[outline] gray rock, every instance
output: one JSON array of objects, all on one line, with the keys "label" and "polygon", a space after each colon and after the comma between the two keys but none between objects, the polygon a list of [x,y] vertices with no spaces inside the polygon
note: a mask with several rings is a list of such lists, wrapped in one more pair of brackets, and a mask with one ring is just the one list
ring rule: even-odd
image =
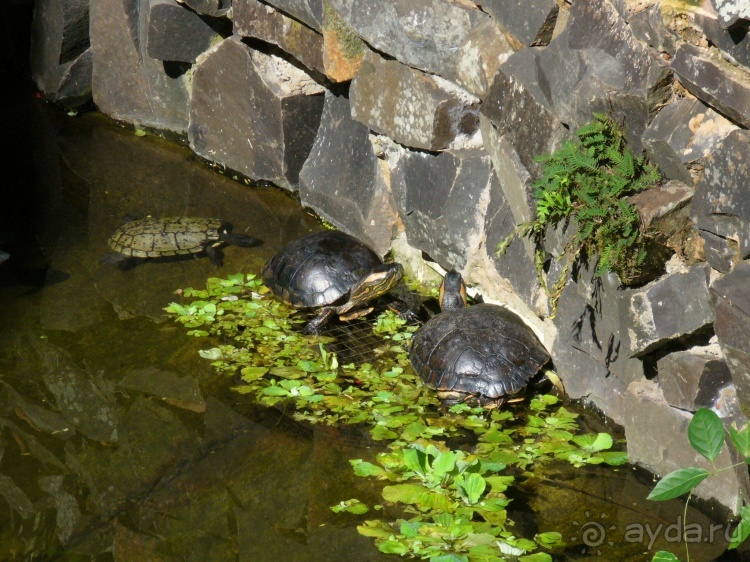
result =
[{"label": "gray rock", "polygon": [[488,204],[484,229],[486,238],[485,246],[491,260],[500,276],[507,280],[514,290],[529,308],[542,315],[546,312],[546,308],[539,303],[546,300],[543,290],[539,282],[534,262],[534,249],[527,238],[514,238],[502,255],[497,255],[497,245],[513,232],[517,225],[513,210],[506,197],[499,178],[501,174],[495,173],[490,188],[490,199]]},{"label": "gray rock", "polygon": [[727,365],[718,349],[713,349],[709,347],[700,347],[668,354],[657,361],[658,381],[666,401],[673,407],[694,412],[701,407],[712,408],[719,397],[720,391],[730,383],[732,379]]},{"label": "gray rock", "polygon": [[[629,384],[625,400],[625,435],[628,445],[628,456],[631,463],[637,464],[662,477],[676,469],[692,466],[713,470],[712,465],[689,445],[687,429],[693,414],[668,406],[656,382],[645,380]],[[734,512],[739,508],[741,498],[744,493],[745,477],[740,477],[738,472],[727,470],[707,479],[698,486],[694,494],[701,498],[716,500]],[[729,466],[733,464],[728,447],[724,447],[715,462],[718,467]]]},{"label": "gray rock", "polygon": [[750,67],[750,36],[744,26],[728,29],[724,26],[715,13],[711,13],[706,10],[698,10],[693,15],[694,26],[715,46],[737,62],[747,67]]},{"label": "gray rock", "polygon": [[[620,425],[624,424],[626,414],[625,405],[626,386],[619,378],[612,376],[600,362],[584,351],[576,347],[566,340],[557,341],[552,350],[552,359],[556,372],[561,376],[567,395],[573,399],[579,399],[586,403],[593,404],[606,413],[607,417]],[[580,374],[586,372],[586,377]]]},{"label": "gray rock", "polygon": [[188,135],[191,148],[200,156],[239,172],[255,180],[265,180],[289,190],[296,190],[299,172],[312,147],[319,124],[324,100],[321,87],[302,71],[276,56],[252,50],[237,37],[231,37],[207,52],[195,71],[190,109],[190,123]]},{"label": "gray rock", "polygon": [[470,254],[477,251],[484,225],[490,187],[494,177],[490,159],[483,150],[463,150],[459,151],[447,151],[436,155],[424,152],[408,151],[391,172],[392,187],[397,207],[406,229],[408,244],[423,251],[446,268],[462,269]]},{"label": "gray rock", "polygon": [[623,323],[623,332],[628,334],[629,351],[632,356],[641,356],[676,338],[692,334],[712,323],[714,319],[713,311],[708,303],[708,285],[710,266],[704,263],[692,266],[684,273],[673,273],[642,288],[628,290],[624,293],[620,304],[621,310],[620,318]]},{"label": "gray rock", "polygon": [[149,0],[148,4],[146,46],[148,54],[152,58],[165,61],[177,61],[189,63],[194,63],[197,57],[208,48],[216,33],[200,16],[178,4],[175,0]]},{"label": "gray rock", "polygon": [[605,112],[626,123],[626,138],[636,155],[641,151],[640,136],[650,119],[671,94],[671,73],[665,63],[651,50],[635,38],[632,31],[609,0],[601,1],[585,0],[572,5],[568,25],[537,58],[538,83],[560,120],[574,129],[590,121],[592,112]]},{"label": "gray rock", "polygon": [[681,99],[670,104],[661,111],[651,123],[643,135],[643,143],[650,160],[657,165],[663,176],[690,184],[694,183],[688,167],[695,164],[702,158],[712,153],[730,132],[738,127],[697,99]]},{"label": "gray rock", "polygon": [[679,47],[671,64],[672,69],[686,89],[727,117],[744,128],[750,127],[750,73],[725,61],[721,57],[703,49],[684,43]]},{"label": "gray rock", "polygon": [[232,6],[232,0],[178,0],[182,3],[189,7],[196,12],[204,15],[221,17],[226,15],[229,10]]},{"label": "gray rock", "polygon": [[[725,270],[726,261],[736,251],[742,260],[750,255],[750,132],[742,130],[735,130],[727,136],[722,147],[705,158],[703,162],[703,174],[697,183],[691,213],[701,234],[709,233],[727,240],[723,250],[709,235],[703,236],[707,243],[706,258],[720,270]],[[732,248],[732,244],[736,245],[737,249]]]},{"label": "gray rock", "polygon": [[240,36],[256,38],[278,46],[298,60],[308,68],[321,72],[325,72],[323,61],[323,36],[318,32],[256,0],[235,0],[233,11],[233,19],[234,33]]},{"label": "gray rock", "polygon": [[750,23],[750,2],[747,0],[711,0],[719,19],[725,28],[730,29],[737,27],[746,26]]},{"label": "gray rock", "polygon": [[351,84],[350,95],[353,118],[367,125],[370,129],[388,136],[400,143],[410,147],[431,150],[447,149],[472,137],[478,130],[477,107],[479,100],[466,92],[444,81],[438,83],[437,79],[392,60],[387,60],[371,51],[365,55],[361,69]]},{"label": "gray rock", "polygon": [[521,4],[499,0],[482,0],[481,8],[492,16],[512,35],[522,43],[528,46],[537,45],[545,45],[549,43],[556,23],[559,8],[555,0],[528,0]]},{"label": "gray rock", "polygon": [[456,83],[481,98],[485,97],[495,75],[500,67],[514,51],[503,32],[494,21],[487,19],[476,26],[467,34],[458,51],[456,66]]},{"label": "gray rock", "polygon": [[733,270],[713,283],[710,290],[710,301],[716,315],[714,329],[737,390],[737,397],[745,415],[750,415],[750,262],[744,261],[736,266]]},{"label": "gray rock", "polygon": [[387,175],[381,168],[388,165],[377,158],[366,126],[351,119],[349,99],[327,92],[320,126],[314,145],[299,175],[299,188],[302,205],[311,207],[319,215],[339,228],[360,238],[382,256],[389,250],[391,241],[397,233],[399,220],[387,180]]},{"label": "gray rock", "polygon": [[[737,242],[733,238],[716,234],[704,228],[698,230],[701,239],[703,243],[703,249],[706,261],[710,264],[712,268],[722,273],[729,273],[735,265],[742,260]],[[722,219],[720,223],[714,222],[713,225],[716,230],[729,230],[736,233],[739,229],[735,221],[730,221]]]},{"label": "gray rock", "polygon": [[535,156],[553,152],[570,136],[569,132],[557,118],[538,84],[536,61],[537,50],[523,49],[510,57],[500,68],[481,107],[481,113],[491,121],[499,137],[503,138],[514,150],[523,166],[533,175],[538,175],[540,171],[539,165],[535,160]]},{"label": "gray rock", "polygon": [[188,119],[189,80],[185,72],[186,68],[174,67],[168,72],[163,61],[151,58],[142,49],[141,36],[145,34],[148,0],[103,0],[91,3],[91,40],[93,60],[92,89],[94,102],[100,111],[115,119],[144,126],[181,133],[186,132]]},{"label": "gray rock", "polygon": [[660,52],[673,56],[676,51],[679,37],[665,25],[661,5],[657,4],[628,17],[628,23],[633,33],[634,37]]},{"label": "gray rock", "polygon": [[331,5],[354,31],[373,47],[394,57],[404,64],[451,79],[455,79],[457,54],[466,37],[474,27],[489,19],[488,15],[465,3],[446,0],[412,0],[405,2],[398,0],[328,0]]},{"label": "gray rock", "polygon": [[[280,11],[303,23],[309,27],[319,32],[322,32],[323,12],[323,0],[270,0],[266,3],[276,8]],[[242,0],[234,0],[238,3]]]},{"label": "gray rock", "polygon": [[69,107],[76,107],[91,100],[91,74],[92,70],[89,34],[89,0],[75,0],[68,2],[59,2],[44,0],[35,4],[34,18],[32,25],[31,52],[30,57],[32,77],[37,86],[47,98]]}]

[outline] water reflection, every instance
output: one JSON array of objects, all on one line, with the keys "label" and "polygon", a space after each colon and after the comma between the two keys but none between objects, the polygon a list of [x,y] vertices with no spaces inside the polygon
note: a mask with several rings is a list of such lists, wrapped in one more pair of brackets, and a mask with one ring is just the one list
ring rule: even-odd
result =
[{"label": "water reflection", "polygon": [[[5,130],[14,131],[16,144],[10,150],[22,179],[9,179],[7,195],[18,204],[3,207],[0,247],[12,255],[0,268],[0,560],[52,559],[141,560],[225,560],[366,561],[391,560],[356,532],[357,517],[333,514],[328,507],[353,496],[370,505],[380,502],[378,484],[354,477],[346,459],[374,457],[368,441],[352,431],[299,425],[276,410],[256,409],[228,390],[229,382],[196,355],[205,343],[187,338],[182,328],[165,321],[164,310],[177,288],[202,285],[208,276],[258,270],[263,262],[288,241],[321,228],[287,196],[270,188],[250,189],[208,170],[185,149],[153,137],[140,138],[92,113],[72,119],[24,93],[4,105],[18,110],[3,114]],[[681,503],[646,504],[650,482],[643,486],[630,470],[591,469],[572,473],[552,467],[523,486],[528,494],[514,498],[515,518],[523,529],[561,530],[571,546],[555,560],[646,560],[648,547],[679,549],[663,541],[645,545],[626,541],[622,532],[633,522],[672,523],[681,513]],[[217,216],[234,224],[236,230],[265,240],[261,248],[226,247],[224,266],[220,271],[205,258],[145,264],[128,271],[101,264],[108,237],[127,216]],[[693,549],[692,560],[712,560],[723,550],[722,541],[705,542]],[[594,522],[610,533],[594,548],[582,535]],[[709,526],[711,520],[693,511],[690,519]]]}]

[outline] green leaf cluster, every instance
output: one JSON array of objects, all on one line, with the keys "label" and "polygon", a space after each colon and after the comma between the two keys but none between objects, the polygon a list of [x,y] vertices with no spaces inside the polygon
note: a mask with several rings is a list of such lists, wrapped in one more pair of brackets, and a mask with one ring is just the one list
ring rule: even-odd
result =
[{"label": "green leaf cluster", "polygon": [[[507,516],[505,490],[515,482],[506,469],[528,470],[536,464],[557,459],[578,466],[603,463],[617,466],[628,461],[625,453],[610,451],[614,440],[607,434],[580,434],[576,415],[560,405],[558,397],[547,395],[529,399],[530,416],[518,417],[510,410],[488,410],[462,403],[444,410],[434,392],[425,386],[409,366],[408,352],[415,327],[408,325],[389,309],[375,318],[371,328],[379,343],[372,363],[341,365],[338,356],[327,348],[331,338],[302,334],[307,316],[277,300],[255,275],[236,274],[225,279],[209,278],[205,289],[184,289],[182,296],[187,302],[170,304],[165,310],[195,337],[209,336],[223,343],[198,352],[218,370],[238,381],[234,390],[265,406],[283,405],[298,420],[332,425],[357,424],[368,429],[372,439],[389,443],[374,463],[357,460],[351,462],[357,475],[389,482],[382,490],[383,500],[400,507],[410,517],[393,521],[371,520],[358,527],[361,533],[374,537],[381,551],[411,555],[432,560],[502,561],[517,556],[528,562],[551,560],[548,554],[531,551],[552,546],[560,540],[555,533],[540,534],[532,540],[514,537]],[[330,509],[360,515],[370,508],[356,499],[346,499]],[[446,438],[469,435],[476,444],[470,450],[448,449]]]},{"label": "green leaf cluster", "polygon": [[[594,121],[576,130],[576,139],[566,142],[556,153],[535,157],[541,164],[541,177],[533,184],[536,203],[536,219],[521,225],[497,246],[497,254],[501,255],[516,235],[528,236],[535,244],[538,275],[550,298],[553,317],[571,266],[583,256],[597,260],[595,273],[597,277],[611,271],[616,272],[625,283],[635,277],[646,256],[644,234],[639,213],[625,196],[644,190],[659,180],[659,172],[642,158],[635,158],[627,146],[622,131],[609,116],[594,113]],[[546,283],[544,267],[548,257],[543,245],[548,228],[566,224],[575,221],[577,231],[558,258],[564,262],[561,275],[551,287]]]},{"label": "green leaf cluster", "polygon": [[[674,470],[659,480],[647,499],[658,501],[673,499],[688,493],[683,520],[683,537],[685,531],[687,508],[692,493],[699,484],[707,478],[745,464],[750,464],[750,424],[739,430],[735,427],[731,427],[729,432],[730,440],[743,462],[717,469],[714,464],[724,446],[725,438],[724,424],[716,413],[706,408],[700,408],[695,414],[688,427],[688,439],[693,449],[705,458],[711,463],[713,471],[698,467],[686,467]],[[740,510],[740,520],[731,537],[729,549],[735,549],[745,541],[750,534],[750,506],[743,506]],[[654,556],[651,562],[668,561],[680,561],[674,554],[666,551],[659,551]],[[688,561],[690,559],[687,540],[685,546]]]}]

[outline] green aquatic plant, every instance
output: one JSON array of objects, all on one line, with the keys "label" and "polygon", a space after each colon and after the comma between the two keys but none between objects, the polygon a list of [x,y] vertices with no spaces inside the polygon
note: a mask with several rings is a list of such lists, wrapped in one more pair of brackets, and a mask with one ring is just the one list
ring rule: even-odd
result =
[{"label": "green aquatic plant", "polygon": [[[541,165],[542,175],[533,185],[536,202],[536,218],[520,225],[496,247],[496,255],[501,256],[515,237],[521,235],[530,238],[535,246],[535,262],[539,279],[550,299],[552,318],[555,314],[557,305],[572,266],[583,258],[596,259],[595,277],[611,271],[616,272],[625,284],[635,278],[646,257],[645,242],[647,236],[642,227],[639,212],[626,196],[646,189],[659,180],[659,172],[642,158],[635,158],[627,145],[622,131],[609,116],[594,113],[594,120],[578,129],[574,140],[568,141],[555,153],[535,157]],[[563,264],[558,278],[550,287],[547,283],[545,269],[549,256],[544,246],[544,240],[550,228],[567,225],[574,221],[576,230],[558,258]]]},{"label": "green aquatic plant", "polygon": [[[683,526],[681,535],[684,543],[687,562],[690,561],[689,545],[686,537],[687,515],[687,508],[695,488],[706,479],[739,466],[750,464],[750,425],[746,425],[740,430],[734,427],[730,427],[730,440],[736,451],[743,460],[742,462],[717,468],[715,462],[724,447],[725,431],[723,423],[716,413],[706,408],[700,408],[694,415],[688,427],[688,439],[693,449],[705,458],[711,463],[713,470],[696,467],[687,467],[674,470],[659,480],[647,499],[655,501],[664,501],[688,494],[685,504],[685,509],[682,520]],[[732,535],[729,546],[730,550],[738,548],[750,535],[750,506],[743,506],[740,510],[740,520]],[[671,552],[659,551],[654,556],[651,562],[679,562],[679,558]]]},{"label": "green aquatic plant", "polygon": [[[627,462],[626,453],[608,450],[615,444],[608,434],[579,434],[577,415],[559,404],[559,398],[547,394],[528,400],[529,416],[518,417],[510,410],[490,410],[462,403],[443,409],[434,392],[425,386],[409,366],[408,354],[411,338],[416,329],[388,309],[376,316],[370,327],[376,343],[371,362],[345,363],[327,347],[333,338],[301,333],[308,317],[276,299],[255,275],[236,274],[225,279],[209,278],[204,289],[186,289],[180,292],[185,302],[170,304],[165,310],[194,337],[210,337],[222,342],[198,352],[218,370],[237,381],[234,390],[265,406],[283,405],[299,421],[334,425],[359,424],[367,428],[372,439],[386,443],[386,450],[377,455],[375,464],[358,459],[350,461],[357,476],[389,482],[382,490],[383,501],[402,510],[404,517],[393,521],[369,519],[357,528],[361,534],[373,537],[381,552],[405,554],[434,561],[490,562],[508,560],[547,562],[552,558],[541,550],[560,544],[559,534],[542,532],[531,540],[514,536],[507,512],[508,500],[503,494],[519,475],[531,478],[533,465],[558,459],[576,466],[601,463],[616,466]],[[354,497],[331,507],[334,512],[362,515],[371,508]],[[470,450],[452,449],[445,445],[446,438],[463,436],[477,442]]]}]

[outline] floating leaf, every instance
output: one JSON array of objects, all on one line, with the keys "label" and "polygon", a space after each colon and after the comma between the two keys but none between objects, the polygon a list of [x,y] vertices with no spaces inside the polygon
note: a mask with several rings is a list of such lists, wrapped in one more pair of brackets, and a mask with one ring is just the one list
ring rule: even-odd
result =
[{"label": "floating leaf", "polygon": [[465,501],[470,505],[476,504],[479,500],[486,487],[486,481],[482,476],[476,473],[465,473],[456,478],[455,481]]},{"label": "floating leaf", "polygon": [[724,442],[725,433],[723,423],[716,413],[702,406],[695,414],[688,427],[688,437],[693,448],[706,458],[712,462],[718,457]]},{"label": "floating leaf", "polygon": [[249,366],[247,367],[243,367],[240,372],[242,380],[246,382],[250,383],[254,382],[259,379],[270,370],[266,367],[255,367]]},{"label": "floating leaf", "polygon": [[688,467],[675,470],[664,477],[658,482],[647,498],[654,501],[661,501],[675,498],[693,489],[711,474],[707,470],[695,467]]},{"label": "floating leaf", "polygon": [[199,350],[198,353],[202,358],[210,360],[217,360],[222,358],[223,356],[221,349],[217,348],[213,348],[205,350]]},{"label": "floating leaf", "polygon": [[608,433],[599,433],[597,434],[590,434],[573,437],[573,441],[583,449],[588,452],[596,452],[609,449],[613,444],[613,439]]},{"label": "floating leaf", "polygon": [[659,551],[654,554],[651,562],[680,562],[678,557],[671,553],[666,551]]},{"label": "floating leaf", "polygon": [[436,509],[444,511],[449,511],[451,507],[450,498],[445,495],[430,490],[418,484],[404,483],[391,486],[385,486],[382,492],[383,498],[394,503],[403,503],[417,506],[422,511]]}]

